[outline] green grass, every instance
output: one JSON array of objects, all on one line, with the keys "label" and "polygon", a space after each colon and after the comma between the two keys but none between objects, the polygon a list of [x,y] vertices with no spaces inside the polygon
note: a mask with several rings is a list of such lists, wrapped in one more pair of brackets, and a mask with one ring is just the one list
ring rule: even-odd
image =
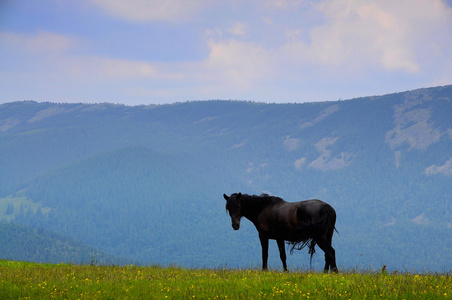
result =
[{"label": "green grass", "polygon": [[88,266],[61,264],[55,265],[5,261],[0,261],[0,299],[174,299],[263,299],[267,298],[288,299],[362,299],[366,298],[385,299],[449,299],[452,295],[452,279],[450,274],[399,274],[347,272],[336,274],[298,272],[282,273],[274,271],[219,269],[194,269],[127,266],[123,267],[113,266]]}]

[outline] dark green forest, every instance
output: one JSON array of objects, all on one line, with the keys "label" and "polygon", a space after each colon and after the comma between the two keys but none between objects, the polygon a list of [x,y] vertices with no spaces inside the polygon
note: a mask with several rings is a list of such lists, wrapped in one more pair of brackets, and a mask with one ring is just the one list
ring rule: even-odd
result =
[{"label": "dark green forest", "polygon": [[[338,217],[336,226],[339,232],[333,239],[339,268],[380,268],[385,264],[391,269],[427,271],[451,271],[452,223],[451,210],[452,188],[452,85],[387,95],[332,102],[296,104],[268,104],[239,101],[196,101],[168,105],[130,106],[107,104],[61,104],[26,101],[0,105],[0,217],[4,220],[2,231],[7,237],[0,253],[0,258],[9,258],[12,249],[29,238],[32,249],[16,259],[36,261],[55,261],[82,262],[93,253],[103,253],[102,261],[131,261],[142,264],[180,265],[190,267],[255,267],[260,265],[260,247],[254,226],[245,220],[239,232],[232,231],[222,195],[237,192],[253,194],[269,193],[291,201],[318,198],[330,203],[336,210]],[[75,251],[49,249],[47,239],[32,238],[32,234],[7,234],[16,227],[69,240],[91,248],[80,247]],[[303,249],[288,258],[289,268],[309,268],[309,254]],[[270,243],[270,267],[281,268],[276,244]],[[319,270],[323,265],[323,252],[319,249],[314,257],[313,266]]]}]

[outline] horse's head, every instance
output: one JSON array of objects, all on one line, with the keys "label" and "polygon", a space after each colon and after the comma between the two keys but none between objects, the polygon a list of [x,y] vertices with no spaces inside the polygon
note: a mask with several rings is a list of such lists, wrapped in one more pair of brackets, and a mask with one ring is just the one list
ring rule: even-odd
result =
[{"label": "horse's head", "polygon": [[226,211],[230,213],[229,214],[231,218],[232,226],[234,230],[239,230],[240,226],[241,216],[242,218],[241,209],[241,199],[242,195],[243,194],[239,193],[238,194],[234,193],[229,198],[225,193],[223,196],[226,201]]}]

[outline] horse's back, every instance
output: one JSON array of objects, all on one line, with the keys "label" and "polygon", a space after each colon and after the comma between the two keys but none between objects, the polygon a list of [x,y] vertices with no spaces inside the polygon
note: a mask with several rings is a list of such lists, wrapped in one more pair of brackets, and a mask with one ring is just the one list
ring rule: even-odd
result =
[{"label": "horse's back", "polygon": [[317,199],[313,199],[309,200],[306,200],[298,202],[296,202],[297,204],[297,216],[299,220],[299,221],[306,222],[316,222],[316,221],[319,217],[323,208],[327,207],[331,207],[329,204],[321,200]]}]

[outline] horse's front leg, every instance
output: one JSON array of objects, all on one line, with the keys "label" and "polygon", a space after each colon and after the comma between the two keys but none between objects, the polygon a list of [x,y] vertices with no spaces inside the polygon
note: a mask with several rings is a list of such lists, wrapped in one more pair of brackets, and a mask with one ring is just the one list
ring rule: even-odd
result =
[{"label": "horse's front leg", "polygon": [[286,256],[284,240],[283,239],[279,239],[278,238],[277,243],[279,250],[280,254],[280,258],[282,262],[284,270],[284,271],[288,271],[286,261]]},{"label": "horse's front leg", "polygon": [[259,233],[259,237],[262,249],[262,268],[263,270],[267,270],[268,251],[269,243],[269,239],[266,237],[261,233]]}]

